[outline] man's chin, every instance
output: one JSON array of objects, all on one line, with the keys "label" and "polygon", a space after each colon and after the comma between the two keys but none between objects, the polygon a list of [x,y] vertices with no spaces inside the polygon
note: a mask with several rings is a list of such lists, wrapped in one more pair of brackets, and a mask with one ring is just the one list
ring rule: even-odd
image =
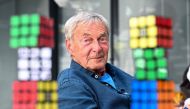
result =
[{"label": "man's chin", "polygon": [[105,69],[105,64],[104,63],[100,63],[98,64],[91,64],[91,66],[89,66],[89,68],[95,71]]},{"label": "man's chin", "polygon": [[87,66],[89,66],[87,67],[93,70],[98,70],[105,69],[105,65],[106,63],[104,59],[99,59],[101,60],[98,59],[94,60],[89,61]]}]

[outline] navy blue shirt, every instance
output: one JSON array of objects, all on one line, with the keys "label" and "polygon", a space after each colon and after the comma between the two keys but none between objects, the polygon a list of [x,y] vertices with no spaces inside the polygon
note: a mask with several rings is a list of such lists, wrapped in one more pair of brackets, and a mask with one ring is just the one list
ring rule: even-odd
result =
[{"label": "navy blue shirt", "polygon": [[121,70],[110,64],[106,64],[106,71],[112,78],[114,82],[115,86],[115,88],[108,84],[99,80],[100,77],[94,73],[84,68],[80,65],[74,61],[72,60],[70,67],[62,72],[58,74],[58,84],[59,104],[59,109],[129,109],[130,107],[130,103],[131,83],[134,78]]}]

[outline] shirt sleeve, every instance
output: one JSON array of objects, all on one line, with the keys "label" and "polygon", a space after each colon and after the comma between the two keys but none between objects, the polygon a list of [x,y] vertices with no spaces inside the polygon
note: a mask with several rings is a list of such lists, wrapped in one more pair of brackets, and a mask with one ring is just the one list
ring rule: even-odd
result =
[{"label": "shirt sleeve", "polygon": [[60,83],[58,89],[59,99],[58,97],[59,105],[59,109],[98,109],[97,104],[94,99],[92,94],[84,87],[84,85],[80,84],[82,83],[75,81],[70,81],[72,80],[65,82],[64,81],[61,85]]}]

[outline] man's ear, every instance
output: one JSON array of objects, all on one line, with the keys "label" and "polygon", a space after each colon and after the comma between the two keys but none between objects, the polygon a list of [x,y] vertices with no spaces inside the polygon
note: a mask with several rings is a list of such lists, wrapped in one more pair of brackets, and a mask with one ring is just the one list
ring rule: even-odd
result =
[{"label": "man's ear", "polygon": [[71,40],[70,39],[66,39],[65,42],[66,48],[69,53],[72,54],[72,49]]}]

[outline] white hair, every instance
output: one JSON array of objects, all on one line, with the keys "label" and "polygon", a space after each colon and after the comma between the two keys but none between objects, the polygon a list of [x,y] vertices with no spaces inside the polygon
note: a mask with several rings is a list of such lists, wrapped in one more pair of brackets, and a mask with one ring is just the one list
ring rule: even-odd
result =
[{"label": "white hair", "polygon": [[85,23],[98,22],[102,22],[105,26],[107,30],[107,34],[109,35],[109,27],[106,19],[101,15],[97,13],[90,12],[86,12],[83,11],[79,12],[75,15],[70,18],[70,20],[69,18],[65,24],[64,29],[64,31],[66,39],[71,39],[74,31],[79,23]]}]

